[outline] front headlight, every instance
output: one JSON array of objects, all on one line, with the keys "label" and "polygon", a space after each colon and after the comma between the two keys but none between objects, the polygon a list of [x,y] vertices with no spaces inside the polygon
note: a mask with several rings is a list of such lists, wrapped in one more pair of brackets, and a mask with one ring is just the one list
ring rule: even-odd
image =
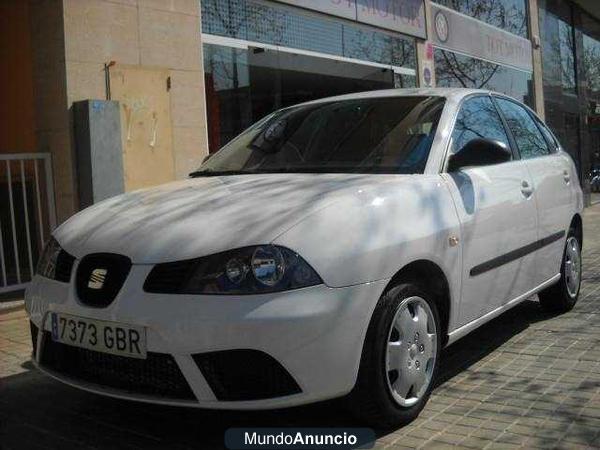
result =
[{"label": "front headlight", "polygon": [[51,236],[44,248],[37,265],[36,273],[47,278],[55,279],[56,273],[56,269],[58,258],[61,248],[57,241]]},{"label": "front headlight", "polygon": [[57,241],[52,237],[50,237],[46,244],[38,261],[36,269],[36,274],[40,275],[47,278],[65,283],[70,281],[73,266],[75,261],[74,257],[61,248]]},{"label": "front headlight", "polygon": [[192,260],[171,263],[157,264],[147,277],[144,287],[145,292],[191,294],[255,294],[282,291],[321,284],[322,281],[315,271],[296,253],[284,247],[272,245],[263,245],[243,248],[224,252]]}]

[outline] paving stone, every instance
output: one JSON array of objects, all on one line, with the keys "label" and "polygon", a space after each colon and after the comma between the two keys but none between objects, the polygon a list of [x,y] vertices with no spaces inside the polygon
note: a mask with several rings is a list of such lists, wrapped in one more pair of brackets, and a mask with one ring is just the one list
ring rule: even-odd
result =
[{"label": "paving stone", "polygon": [[460,447],[479,449],[482,449],[488,445],[492,443],[492,441],[472,436],[471,436],[466,439],[460,442]]}]

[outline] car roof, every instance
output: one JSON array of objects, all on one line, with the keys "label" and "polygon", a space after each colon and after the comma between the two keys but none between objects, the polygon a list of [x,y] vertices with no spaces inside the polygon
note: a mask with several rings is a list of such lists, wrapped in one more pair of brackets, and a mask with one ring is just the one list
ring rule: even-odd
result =
[{"label": "car roof", "polygon": [[404,96],[432,96],[443,97],[457,101],[459,101],[464,97],[475,93],[486,94],[494,93],[500,95],[504,95],[488,90],[480,89],[458,88],[398,88],[391,89],[368,91],[341,95],[318,99],[303,103],[300,105],[308,105],[324,102],[350,100],[370,98]]}]

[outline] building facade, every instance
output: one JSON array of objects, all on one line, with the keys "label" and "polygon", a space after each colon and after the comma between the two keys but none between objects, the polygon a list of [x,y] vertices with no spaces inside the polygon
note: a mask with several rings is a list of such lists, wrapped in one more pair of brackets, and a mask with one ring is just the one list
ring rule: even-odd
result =
[{"label": "building facade", "polygon": [[[316,98],[366,90],[423,86],[485,88],[503,92],[526,103],[545,119],[577,164],[588,204],[600,201],[600,3],[596,0],[3,0],[0,5],[0,54],[5,63],[0,74],[0,236],[0,293],[8,284],[20,285],[30,277],[40,248],[50,229],[81,209],[80,186],[87,181],[78,166],[78,145],[73,104],[84,99],[118,102],[122,164],[122,187],[131,190],[182,178],[199,165],[209,152],[214,152],[248,126],[275,109]],[[101,172],[99,179],[109,180],[116,175]]]}]

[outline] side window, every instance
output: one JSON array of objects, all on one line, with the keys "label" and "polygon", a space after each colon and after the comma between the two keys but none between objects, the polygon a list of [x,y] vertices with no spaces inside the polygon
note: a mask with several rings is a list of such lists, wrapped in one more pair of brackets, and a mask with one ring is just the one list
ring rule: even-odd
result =
[{"label": "side window", "polygon": [[551,152],[549,147],[540,130],[528,112],[521,106],[509,100],[497,98],[498,105],[504,115],[518,147],[523,159],[528,159],[549,154]]},{"label": "side window", "polygon": [[488,96],[480,96],[468,99],[462,104],[452,135],[452,153],[456,153],[466,144],[473,139],[482,138],[499,141],[510,147],[509,142],[504,126],[495,106]]}]

